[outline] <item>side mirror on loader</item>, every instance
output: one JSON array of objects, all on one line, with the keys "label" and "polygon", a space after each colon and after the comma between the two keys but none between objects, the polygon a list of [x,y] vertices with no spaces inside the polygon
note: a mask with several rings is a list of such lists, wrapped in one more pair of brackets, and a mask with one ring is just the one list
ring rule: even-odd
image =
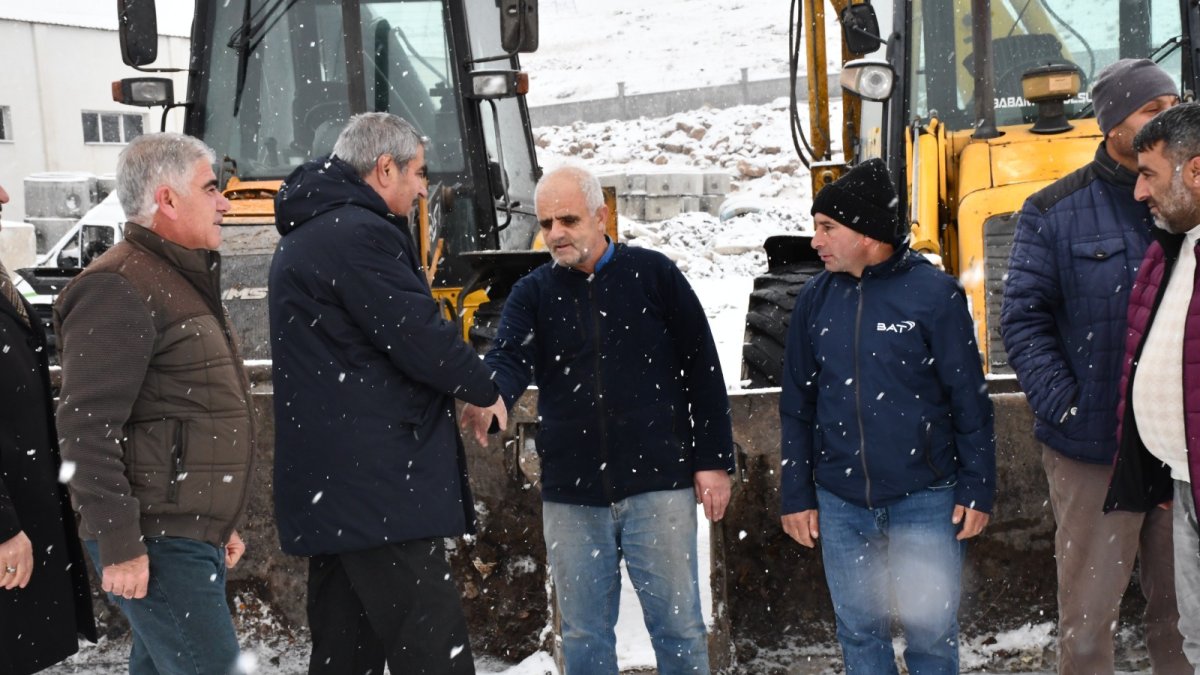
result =
[{"label": "side mirror on loader", "polygon": [[117,0],[118,10],[120,44],[123,61],[127,66],[140,67],[152,64],[157,58],[158,35],[155,5],[154,0]]},{"label": "side mirror on loader", "polygon": [[537,0],[498,0],[500,9],[501,46],[508,54],[535,52],[538,46],[538,23]]},{"label": "side mirror on loader", "polygon": [[878,20],[872,5],[868,1],[857,4],[848,4],[840,15],[843,35],[843,41],[848,51],[857,56],[862,56],[877,50],[885,41],[880,35]]}]

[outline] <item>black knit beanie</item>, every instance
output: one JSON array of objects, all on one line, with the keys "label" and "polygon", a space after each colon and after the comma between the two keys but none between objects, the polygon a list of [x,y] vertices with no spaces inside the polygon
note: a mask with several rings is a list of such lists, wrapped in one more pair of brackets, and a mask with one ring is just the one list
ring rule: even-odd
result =
[{"label": "black knit beanie", "polygon": [[826,185],[818,194],[812,203],[811,214],[821,213],[852,229],[873,239],[898,246],[905,241],[907,233],[903,231],[897,211],[898,199],[886,165],[881,159],[875,158],[859,164],[833,183]]}]

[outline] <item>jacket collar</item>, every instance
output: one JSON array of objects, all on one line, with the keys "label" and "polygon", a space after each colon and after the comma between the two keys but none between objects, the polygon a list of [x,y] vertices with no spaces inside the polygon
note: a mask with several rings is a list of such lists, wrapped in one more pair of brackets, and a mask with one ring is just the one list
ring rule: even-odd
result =
[{"label": "jacket collar", "polygon": [[189,249],[165,239],[151,230],[133,222],[126,222],[123,236],[132,244],[163,260],[172,268],[181,274],[216,307],[219,307],[220,253],[204,249]]},{"label": "jacket collar", "polygon": [[552,260],[548,263],[554,271],[569,278],[579,280],[586,280],[601,274],[603,269],[607,269],[612,263],[623,256],[625,245],[614,241],[606,235],[605,237],[608,247],[603,257],[603,264],[598,264],[591,274],[586,273],[573,267],[558,264]]},{"label": "jacket collar", "polygon": [[863,272],[862,278],[871,277],[886,277],[903,271],[912,266],[913,262],[908,256],[911,249],[906,245],[898,245],[891,256],[882,262],[866,267]]},{"label": "jacket collar", "polygon": [[219,253],[203,249],[188,249],[162,237],[150,229],[133,222],[127,222],[124,229],[124,237],[140,247],[164,259],[173,266],[185,272],[207,274],[211,273],[214,262],[219,260]]},{"label": "jacket collar", "polygon": [[0,296],[0,313],[8,316],[13,320],[14,324],[19,326],[24,331],[33,333],[36,336],[40,334],[40,318],[35,312],[33,308],[24,297],[20,297],[29,319],[29,324],[22,319],[13,305],[5,299]]},{"label": "jacket collar", "polygon": [[1101,178],[1107,182],[1125,189],[1132,193],[1136,184],[1137,174],[1128,170],[1109,155],[1106,146],[1106,142],[1102,142],[1097,148],[1093,162],[1096,169]]},{"label": "jacket collar", "polygon": [[1173,265],[1178,258],[1181,249],[1187,235],[1174,233],[1154,225],[1151,230],[1152,238],[1162,246],[1166,259]]}]

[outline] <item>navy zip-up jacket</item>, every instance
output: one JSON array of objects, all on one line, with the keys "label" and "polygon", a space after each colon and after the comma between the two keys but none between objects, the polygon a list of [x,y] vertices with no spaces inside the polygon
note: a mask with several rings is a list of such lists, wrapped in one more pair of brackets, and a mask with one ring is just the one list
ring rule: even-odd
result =
[{"label": "navy zip-up jacket", "polygon": [[454,398],[487,407],[499,395],[488,370],[432,298],[405,218],[391,214],[382,198],[342,160],[321,158],[295,169],[276,196],[276,225],[282,236],[272,262],[269,281],[276,442],[274,484],[276,519],[283,551],[297,556],[357,551],[410,540],[458,536],[474,527],[474,507],[467,482],[465,455],[455,422]]},{"label": "navy zip-up jacket", "polygon": [[613,244],[612,257],[591,275],[549,262],[519,280],[505,304],[495,345],[485,358],[510,408],[533,379],[539,388],[537,449],[542,461],[542,494],[546,501],[603,507],[639,493],[692,487],[695,471],[733,468],[732,433],[728,399],[716,349],[703,308],[682,274],[668,258],[654,251]]},{"label": "navy zip-up jacket", "polygon": [[1094,463],[1111,463],[1117,451],[1117,406],[1130,291],[1151,240],[1152,222],[1148,207],[1133,197],[1137,175],[1118,165],[1101,143],[1092,162],[1029,197],[1019,216],[1006,280],[1000,319],[1001,334],[1011,365],[1035,415],[1035,436],[1045,445],[1073,459]]},{"label": "navy zip-up jacket", "polygon": [[958,282],[909,249],[903,247],[887,260],[865,269],[861,280],[845,273],[822,272],[803,288],[793,310],[786,347],[780,405],[782,433],[782,514],[817,509],[815,484],[847,501],[866,508],[882,508],[939,482],[956,481],[956,503],[980,511],[991,512],[995,488],[995,459],[993,415],[964,292]]}]

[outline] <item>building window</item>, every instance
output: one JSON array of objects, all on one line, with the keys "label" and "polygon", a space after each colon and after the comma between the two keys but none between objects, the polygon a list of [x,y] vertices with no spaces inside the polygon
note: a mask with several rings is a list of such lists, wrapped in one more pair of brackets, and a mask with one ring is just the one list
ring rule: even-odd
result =
[{"label": "building window", "polygon": [[9,106],[0,106],[0,141],[9,141],[13,139],[11,121],[11,110]]},{"label": "building window", "polygon": [[145,116],[141,114],[117,113],[83,111],[82,116],[83,135],[85,143],[93,143],[116,144],[126,143],[143,134]]}]

